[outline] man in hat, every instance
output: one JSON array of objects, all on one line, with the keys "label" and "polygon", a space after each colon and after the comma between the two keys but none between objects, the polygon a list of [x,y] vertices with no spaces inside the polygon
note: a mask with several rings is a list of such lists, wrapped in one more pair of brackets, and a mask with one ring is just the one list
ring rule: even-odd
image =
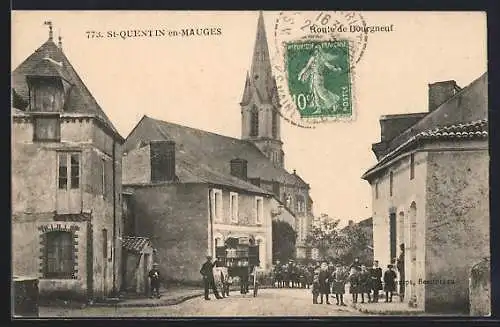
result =
[{"label": "man in hat", "polygon": [[148,275],[150,279],[151,299],[155,296],[160,299],[160,294],[159,290],[160,286],[160,273],[158,267],[159,267],[158,263],[153,263],[153,266]]},{"label": "man in hat", "polygon": [[210,287],[212,289],[214,294],[217,299],[221,299],[222,298],[216,288],[214,280],[213,270],[214,264],[212,261],[212,258],[209,254],[206,261],[202,266],[200,270],[200,273],[203,277],[204,288],[205,300],[210,300],[209,295],[209,291]]}]

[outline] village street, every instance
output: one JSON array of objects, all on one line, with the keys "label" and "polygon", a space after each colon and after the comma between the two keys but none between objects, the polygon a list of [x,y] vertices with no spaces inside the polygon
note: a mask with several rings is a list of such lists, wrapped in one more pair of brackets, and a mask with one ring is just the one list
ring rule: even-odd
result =
[{"label": "village street", "polygon": [[201,296],[177,305],[158,307],[91,307],[83,309],[74,309],[47,307],[40,307],[40,317],[159,317],[172,317],[195,316],[218,317],[253,316],[358,316],[363,314],[349,306],[341,307],[334,304],[329,305],[312,304],[312,297],[310,290],[298,289],[261,289],[255,299],[252,294],[242,295],[235,291],[229,298],[217,300],[212,296],[211,301],[205,301]]}]

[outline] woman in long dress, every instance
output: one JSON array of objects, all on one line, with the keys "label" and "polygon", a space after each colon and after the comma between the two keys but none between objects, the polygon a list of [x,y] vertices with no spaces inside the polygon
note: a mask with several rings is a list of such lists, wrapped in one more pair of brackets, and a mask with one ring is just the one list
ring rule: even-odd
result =
[{"label": "woman in long dress", "polygon": [[299,81],[304,82],[308,82],[312,95],[312,100],[316,109],[312,114],[321,113],[323,109],[330,111],[336,111],[340,96],[332,92],[325,88],[324,76],[323,74],[326,69],[333,71],[340,71],[341,68],[331,63],[331,61],[336,60],[337,56],[327,53],[322,50],[320,45],[316,45],[313,51],[313,54],[306,65],[299,74],[298,77]]}]

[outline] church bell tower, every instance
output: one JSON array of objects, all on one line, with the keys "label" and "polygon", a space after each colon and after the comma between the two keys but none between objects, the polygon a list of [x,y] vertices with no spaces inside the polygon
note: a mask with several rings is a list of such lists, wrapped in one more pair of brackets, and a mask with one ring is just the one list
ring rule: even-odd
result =
[{"label": "church bell tower", "polygon": [[282,149],[282,142],[280,136],[280,107],[275,78],[272,74],[270,57],[265,29],[263,14],[260,12],[258,22],[256,38],[250,72],[247,73],[242,101],[241,100],[242,128],[242,139],[250,141],[256,145],[264,155],[265,155],[278,167],[284,167],[284,153]]}]

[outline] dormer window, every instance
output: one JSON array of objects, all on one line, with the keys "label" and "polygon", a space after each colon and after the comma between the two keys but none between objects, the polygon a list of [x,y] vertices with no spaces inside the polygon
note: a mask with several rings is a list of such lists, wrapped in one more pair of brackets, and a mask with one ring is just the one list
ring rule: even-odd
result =
[{"label": "dormer window", "polygon": [[62,64],[50,58],[46,57],[33,67],[30,72],[27,73],[26,78],[28,86],[29,96],[29,110],[33,112],[63,112],[65,95],[68,92],[71,85],[70,80]]}]

